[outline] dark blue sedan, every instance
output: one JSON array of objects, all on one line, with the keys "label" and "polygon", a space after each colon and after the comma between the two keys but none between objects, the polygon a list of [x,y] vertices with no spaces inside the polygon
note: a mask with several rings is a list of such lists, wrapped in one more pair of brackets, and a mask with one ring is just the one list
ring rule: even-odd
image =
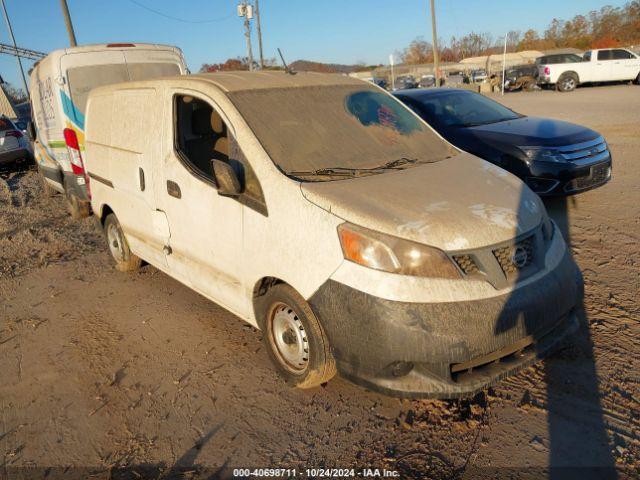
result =
[{"label": "dark blue sedan", "polygon": [[509,171],[522,179],[535,192],[542,196],[573,194],[600,186],[608,182],[611,177],[611,155],[605,140],[599,133],[585,127],[562,121],[521,115],[482,95],[471,91],[455,89],[421,89],[397,92],[393,94],[433,127],[441,136],[460,149],[482,158]]}]

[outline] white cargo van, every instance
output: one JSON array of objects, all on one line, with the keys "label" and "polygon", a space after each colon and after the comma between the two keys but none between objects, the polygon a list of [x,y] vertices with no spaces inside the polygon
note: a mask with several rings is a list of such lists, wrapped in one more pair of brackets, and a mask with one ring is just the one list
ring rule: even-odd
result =
[{"label": "white cargo van", "polygon": [[56,191],[66,194],[72,216],[77,217],[87,216],[90,212],[86,188],[86,182],[82,161],[84,144],[85,109],[88,95],[91,89],[101,85],[167,76],[172,76],[186,73],[186,65],[181,51],[177,47],[151,44],[112,43],[108,44],[82,46],[54,51],[37,63],[31,72],[30,91],[33,118],[34,154],[46,190],[52,193]]},{"label": "white cargo van", "polygon": [[237,72],[177,77],[93,89],[88,101],[85,163],[91,187],[93,211],[102,224],[111,253],[119,270],[133,270],[141,266],[142,259],[263,330],[266,349],[281,374],[294,385],[311,388],[328,380],[337,372],[371,388],[398,395],[446,397],[469,395],[540,357],[576,325],[574,311],[582,295],[579,273],[539,198],[514,176],[471,155],[457,151],[392,96],[368,82],[336,75],[268,72]]}]

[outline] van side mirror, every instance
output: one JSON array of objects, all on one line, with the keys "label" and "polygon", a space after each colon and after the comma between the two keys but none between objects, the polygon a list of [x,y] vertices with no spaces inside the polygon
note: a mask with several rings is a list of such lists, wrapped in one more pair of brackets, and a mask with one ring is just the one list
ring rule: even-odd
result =
[{"label": "van side mirror", "polygon": [[241,183],[236,173],[230,164],[224,161],[217,159],[213,159],[212,162],[215,179],[218,189],[218,195],[235,197],[241,194]]},{"label": "van side mirror", "polygon": [[26,126],[27,133],[31,140],[31,141],[35,141],[36,139],[36,133],[34,124],[31,120],[27,122],[27,128]]}]

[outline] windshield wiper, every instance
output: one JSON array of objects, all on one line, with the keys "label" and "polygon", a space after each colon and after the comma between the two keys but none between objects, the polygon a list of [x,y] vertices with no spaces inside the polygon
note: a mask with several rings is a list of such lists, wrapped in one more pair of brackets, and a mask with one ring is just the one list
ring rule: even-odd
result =
[{"label": "windshield wiper", "polygon": [[408,164],[414,164],[419,160],[416,158],[412,158],[402,157],[395,160],[390,161],[378,167],[375,167],[371,170],[380,169],[392,169]]},{"label": "windshield wiper", "polygon": [[355,176],[361,174],[377,173],[386,169],[396,169],[404,165],[417,163],[419,159],[413,158],[402,157],[388,162],[382,165],[374,167],[327,167],[314,170],[304,171],[296,171],[286,172],[290,175],[299,176]]},{"label": "windshield wiper", "polygon": [[299,176],[354,176],[360,173],[367,172],[371,169],[354,168],[348,167],[327,167],[314,170],[304,171],[294,171],[286,172],[290,175]]}]

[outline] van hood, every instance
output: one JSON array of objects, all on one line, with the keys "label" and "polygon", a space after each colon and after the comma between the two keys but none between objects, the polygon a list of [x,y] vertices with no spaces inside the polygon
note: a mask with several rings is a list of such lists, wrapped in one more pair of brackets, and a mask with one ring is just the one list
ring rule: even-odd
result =
[{"label": "van hood", "polygon": [[471,155],[463,153],[450,159],[391,172],[350,179],[325,182],[309,182],[301,184],[301,190],[307,200],[344,220],[372,230],[437,247],[448,252],[479,248],[509,240],[538,226],[546,214],[540,198],[514,176],[502,169]]}]

